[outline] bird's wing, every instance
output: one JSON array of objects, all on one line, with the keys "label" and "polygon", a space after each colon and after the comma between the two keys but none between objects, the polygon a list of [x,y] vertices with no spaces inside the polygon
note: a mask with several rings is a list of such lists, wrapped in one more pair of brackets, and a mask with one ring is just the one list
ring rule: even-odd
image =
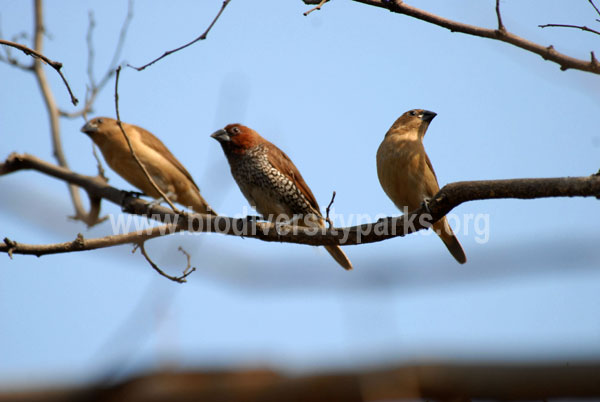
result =
[{"label": "bird's wing", "polygon": [[[426,156],[425,160],[428,170],[431,173],[424,172],[424,176],[423,179],[425,183],[426,187],[426,193],[428,193],[428,196],[431,197],[439,191],[439,187],[438,180],[430,160],[427,154],[424,155]],[[432,177],[428,180],[427,176],[430,173]]]},{"label": "bird's wing", "polygon": [[191,175],[162,142],[158,138],[148,131],[142,128],[137,126],[132,126],[139,131],[142,142],[147,146],[151,148],[159,153],[172,164],[182,173],[186,176],[198,191],[200,190],[197,185],[194,181]]},{"label": "bird's wing", "polygon": [[268,144],[268,159],[272,166],[274,167],[294,183],[315,210],[320,214],[319,206],[312,192],[306,183],[298,170],[289,157],[281,150],[271,143]]},{"label": "bird's wing", "polygon": [[428,167],[432,173],[437,183],[437,177],[431,162],[427,154],[425,152],[426,159],[426,163]]}]

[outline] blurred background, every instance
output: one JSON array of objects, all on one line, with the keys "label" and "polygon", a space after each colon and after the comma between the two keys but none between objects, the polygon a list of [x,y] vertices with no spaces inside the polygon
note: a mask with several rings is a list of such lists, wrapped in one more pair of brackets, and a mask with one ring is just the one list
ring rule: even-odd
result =
[{"label": "blurred background", "polygon": [[[356,269],[346,273],[319,247],[269,243],[214,234],[179,234],[150,241],[146,247],[155,262],[171,274],[179,274],[186,262],[178,247],[189,251],[195,271],[182,286],[157,275],[131,246],[42,257],[0,255],[0,390],[85,384],[98,378],[122,379],[141,373],[167,369],[263,367],[294,373],[440,361],[529,361],[567,364],[600,359],[600,256],[598,252],[600,205],[595,198],[554,199],[477,201],[459,205],[450,219],[470,261],[458,266],[437,237],[423,233],[345,249]],[[125,67],[119,82],[121,120],[149,129],[162,140],[193,175],[207,201],[222,215],[247,215],[249,206],[233,181],[220,146],[208,135],[231,122],[250,126],[284,150],[295,163],[324,209],[335,190],[335,225],[348,226],[399,213],[381,189],[376,174],[375,153],[388,127],[407,109],[424,108],[438,113],[424,141],[441,185],[455,181],[533,177],[588,176],[600,168],[599,76],[577,71],[562,72],[557,65],[506,44],[459,34],[401,15],[353,2],[333,1],[305,18],[302,1],[232,1],[206,39],[139,72]],[[87,36],[90,12],[94,14],[92,71],[98,81],[110,65],[128,9],[127,1],[45,2],[45,55],[64,64],[63,72],[82,103],[89,85]],[[90,229],[67,217],[74,213],[65,183],[29,170],[0,177],[0,235],[24,243],[54,243],[73,240],[80,231],[87,239],[112,234],[111,220]],[[119,61],[139,66],[201,35],[223,4],[216,1],[136,2]],[[30,153],[54,163],[47,112],[33,74],[0,62],[0,157],[3,161],[12,151]],[[597,15],[588,1],[558,2],[505,0],[501,4],[507,30],[582,60],[599,47],[598,35],[567,28],[537,28],[540,23],[565,23],[598,27]],[[447,18],[491,28],[497,26],[493,1],[414,0],[411,4]],[[72,170],[84,174],[97,174],[90,139],[78,131],[85,119],[60,119],[63,145]],[[32,45],[33,2],[4,1],[0,13],[1,37]],[[98,96],[91,116],[115,116],[113,78]],[[58,74],[45,67],[59,108],[75,112]],[[109,185],[124,189],[133,188],[108,169]],[[120,207],[104,202],[101,213],[118,217]],[[13,48],[12,54],[26,65],[32,60]]]}]

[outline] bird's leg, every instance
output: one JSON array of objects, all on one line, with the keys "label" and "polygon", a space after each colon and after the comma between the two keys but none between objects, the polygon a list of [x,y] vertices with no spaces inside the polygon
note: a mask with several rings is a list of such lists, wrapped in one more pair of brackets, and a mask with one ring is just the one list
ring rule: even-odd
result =
[{"label": "bird's leg", "polygon": [[[159,197],[150,202],[150,207],[158,206],[159,205],[166,200],[161,197]],[[171,201],[176,202],[176,194],[173,192],[170,191],[164,194],[171,200]]]}]

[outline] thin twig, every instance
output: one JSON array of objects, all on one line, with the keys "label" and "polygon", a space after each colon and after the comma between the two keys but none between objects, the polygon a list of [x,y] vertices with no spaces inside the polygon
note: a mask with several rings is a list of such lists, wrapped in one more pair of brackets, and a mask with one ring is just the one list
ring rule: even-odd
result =
[{"label": "thin twig", "polygon": [[173,53],[177,52],[201,40],[204,40],[223,12],[224,10],[231,0],[224,0],[221,8],[213,20],[204,33],[195,39],[188,43],[175,49],[164,52],[161,56],[144,65],[141,67],[135,67],[129,64],[126,65],[138,71],[141,71]]},{"label": "thin twig", "polygon": [[506,31],[501,17],[500,6],[500,0],[496,0],[496,12],[498,24],[498,30],[502,32]]},{"label": "thin twig", "polygon": [[311,13],[316,10],[320,10],[321,8],[325,3],[329,1],[330,0],[321,0],[319,4],[315,7],[303,13],[304,16],[308,16]]},{"label": "thin twig", "polygon": [[535,54],[540,55],[543,59],[551,61],[559,65],[561,70],[575,69],[596,74],[600,74],[600,65],[589,61],[575,58],[556,51],[553,46],[544,46],[521,37],[508,31],[501,32],[499,29],[489,29],[480,27],[451,20],[409,5],[406,2],[397,0],[352,0],[356,2],[386,9],[392,12],[409,16],[447,29],[453,32],[458,32],[478,37],[501,41]]},{"label": "thin twig", "polygon": [[152,186],[169,205],[174,212],[181,215],[181,211],[173,204],[169,198],[159,187],[149,173],[146,168],[141,161],[134,150],[130,139],[125,130],[120,119],[119,104],[118,86],[121,68],[121,66],[116,68],[115,91],[115,106],[117,119],[117,123],[121,131],[125,138],[130,150],[132,156],[147,178]]},{"label": "thin twig", "polygon": [[6,251],[10,259],[13,259],[13,253],[16,249],[17,251],[17,246],[18,246],[16,242],[6,237],[3,240],[7,248]]},{"label": "thin twig", "polygon": [[581,29],[579,30],[590,32],[595,34],[600,35],[600,31],[595,30],[587,27],[588,26],[582,26],[567,24],[542,24],[544,25],[539,25],[537,26],[541,28],[552,27],[561,27],[570,28]]},{"label": "thin twig", "polygon": [[588,0],[589,2],[598,14],[600,15],[600,11],[596,5],[594,4],[593,0]]},{"label": "thin twig", "polygon": [[100,86],[104,86],[104,81],[108,81],[114,70],[114,66],[116,66],[121,55],[128,29],[133,17],[133,12],[134,0],[129,0],[128,4],[128,8],[126,16],[121,28],[118,41],[110,63],[107,72],[101,81]]},{"label": "thin twig", "polygon": [[[60,166],[68,168],[68,164],[62,147],[59,111],[40,59],[34,57],[33,72],[39,87],[49,116],[51,137],[52,139],[53,153]],[[99,223],[94,215],[87,212],[83,204],[79,190],[76,186],[68,185],[69,192],[75,212],[73,219],[81,220],[89,227]],[[34,47],[35,51],[41,54],[43,53],[44,35],[45,30],[44,26],[43,9],[42,0],[35,0],[34,12],[35,16],[34,41]]]},{"label": "thin twig", "polygon": [[[21,63],[18,59],[12,56],[11,47],[9,46],[5,46],[1,48],[5,51],[6,56],[0,55],[0,61],[4,62],[11,65],[26,71],[33,71],[33,64],[25,64]],[[24,32],[14,36],[11,41],[17,43],[21,40],[27,39],[27,34]],[[4,36],[0,28],[0,38]]]},{"label": "thin twig", "polygon": [[93,32],[96,25],[95,23],[94,14],[91,9],[88,14],[89,21],[88,28],[86,36],[86,40],[88,53],[87,66],[87,71],[88,79],[90,83],[90,90],[93,94],[94,89],[96,88],[94,74],[94,67],[95,53],[93,45]]},{"label": "thin twig", "polygon": [[61,69],[64,65],[60,62],[54,61],[45,56],[41,53],[35,50],[21,44],[13,42],[0,39],[0,44],[13,47],[21,51],[27,55],[43,61],[52,67],[60,76],[68,91],[72,104],[76,106],[79,101],[74,95],[70,87],[68,82],[64,76]]},{"label": "thin twig", "polygon": [[86,239],[80,234],[72,241],[60,243],[39,245],[31,244],[19,243],[4,237],[4,244],[0,244],[0,252],[7,252],[12,259],[13,254],[29,255],[33,255],[37,256],[75,252],[87,251],[112,247],[125,244],[134,243],[138,243],[158,237],[169,235],[178,232],[180,229],[174,224],[165,224],[167,225],[155,226],[150,229],[146,229],[122,234],[105,236],[98,238]]},{"label": "thin twig", "polygon": [[191,266],[191,255],[185,250],[180,246],[178,247],[178,251],[182,252],[186,257],[187,261],[187,263],[186,267],[183,272],[184,274],[188,275],[195,271],[197,269],[196,268]]},{"label": "thin twig", "polygon": [[336,193],[337,192],[333,191],[331,200],[326,208],[326,216],[325,220],[326,220],[329,226],[329,228],[333,228],[333,224],[329,216],[330,212],[330,209],[335,199]]},{"label": "thin twig", "polygon": [[[188,281],[186,279],[195,269],[190,270],[192,271],[186,272],[184,271],[181,276],[178,277],[169,275],[159,268],[150,258],[146,252],[144,244],[146,243],[141,241],[138,245],[140,251],[147,261],[156,272],[160,274],[160,275],[178,283],[184,283]],[[135,249],[132,251],[135,252]]]},{"label": "thin twig", "polygon": [[95,79],[93,69],[95,54],[93,46],[93,30],[95,27],[95,22],[92,11],[90,14],[90,21],[86,38],[88,50],[88,62],[87,73],[89,81],[88,91],[89,92],[84,105],[79,111],[69,112],[60,109],[60,115],[69,118],[75,118],[83,116],[87,121],[86,114],[91,111],[94,103],[98,95],[106,85],[115,73],[118,60],[121,54],[126,38],[128,29],[133,18],[133,0],[129,0],[127,14],[121,27],[120,33],[112,59],[105,73],[98,83]]}]

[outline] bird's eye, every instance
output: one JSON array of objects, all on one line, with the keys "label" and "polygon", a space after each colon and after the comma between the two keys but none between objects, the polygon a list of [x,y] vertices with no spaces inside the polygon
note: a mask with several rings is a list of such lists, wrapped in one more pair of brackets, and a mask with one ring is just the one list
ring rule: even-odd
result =
[{"label": "bird's eye", "polygon": [[237,127],[233,127],[232,129],[232,133],[234,134],[238,134],[240,133],[240,129]]},{"label": "bird's eye", "polygon": [[96,120],[97,124],[101,124],[103,123],[103,119],[101,118],[99,118]]},{"label": "bird's eye", "polygon": [[416,112],[413,110],[409,112],[409,115],[414,116],[416,116]]}]

